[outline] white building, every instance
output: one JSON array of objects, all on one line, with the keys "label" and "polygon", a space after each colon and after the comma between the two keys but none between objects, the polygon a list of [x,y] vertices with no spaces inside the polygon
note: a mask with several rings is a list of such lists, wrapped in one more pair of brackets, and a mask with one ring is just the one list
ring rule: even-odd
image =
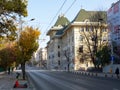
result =
[{"label": "white building", "polygon": [[[54,69],[52,68],[59,69],[68,69],[68,66],[70,70],[79,70],[81,68],[87,69],[85,68],[89,67],[93,67],[93,63],[91,62],[90,58],[86,59],[80,58],[80,57],[79,53],[78,55],[79,49],[82,45],[82,49],[84,52],[89,48],[87,48],[85,43],[82,42],[81,35],[84,34],[80,32],[85,31],[85,33],[86,33],[91,30],[92,27],[94,27],[93,31],[97,29],[99,34],[100,29],[105,31],[102,36],[102,38],[108,37],[107,36],[107,26],[106,24],[102,24],[99,22],[98,21],[90,22],[89,17],[97,12],[95,11],[87,11],[83,9],[82,8],[75,18],[70,24],[67,19],[63,16],[59,16],[58,19],[55,24],[49,31],[49,32],[46,34],[50,36],[50,41],[49,41],[47,46],[48,54],[48,65],[50,69]],[[60,22],[60,23],[57,22],[61,21]],[[99,28],[103,27],[102,28],[102,29]],[[104,11],[103,13],[105,13]]]},{"label": "white building", "polygon": [[38,55],[39,53],[39,57],[38,64],[41,69],[42,68],[47,69],[47,49],[45,48],[41,48],[40,47],[39,51]]}]

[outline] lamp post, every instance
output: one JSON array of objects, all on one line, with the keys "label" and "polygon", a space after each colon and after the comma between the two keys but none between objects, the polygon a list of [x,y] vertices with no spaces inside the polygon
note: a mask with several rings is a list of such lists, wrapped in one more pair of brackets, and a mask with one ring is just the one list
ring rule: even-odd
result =
[{"label": "lamp post", "polygon": [[20,16],[19,14],[19,28],[18,35],[18,39],[19,41],[21,31],[23,30],[23,23],[33,21],[36,19],[34,18],[33,18],[27,21],[23,21],[22,18],[21,14]]}]

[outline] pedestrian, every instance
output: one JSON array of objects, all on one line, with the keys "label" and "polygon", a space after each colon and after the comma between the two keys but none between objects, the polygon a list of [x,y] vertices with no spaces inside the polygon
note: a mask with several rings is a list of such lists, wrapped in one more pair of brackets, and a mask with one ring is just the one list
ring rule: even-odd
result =
[{"label": "pedestrian", "polygon": [[8,75],[10,75],[10,67],[8,67]]},{"label": "pedestrian", "polygon": [[16,79],[18,79],[20,77],[20,73],[18,71],[16,74]]},{"label": "pedestrian", "polygon": [[118,79],[119,77],[119,68],[117,66],[115,73],[117,77]]}]

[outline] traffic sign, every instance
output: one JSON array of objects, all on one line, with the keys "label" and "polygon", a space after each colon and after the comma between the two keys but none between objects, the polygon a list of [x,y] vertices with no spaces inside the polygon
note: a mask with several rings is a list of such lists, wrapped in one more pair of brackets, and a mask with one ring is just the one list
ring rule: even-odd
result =
[{"label": "traffic sign", "polygon": [[113,61],[114,60],[114,56],[112,54],[111,56],[111,60]]}]

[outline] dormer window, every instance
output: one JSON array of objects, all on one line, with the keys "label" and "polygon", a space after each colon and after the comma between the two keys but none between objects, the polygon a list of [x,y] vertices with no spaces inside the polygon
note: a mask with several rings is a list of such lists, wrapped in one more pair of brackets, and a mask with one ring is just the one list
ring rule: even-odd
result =
[{"label": "dormer window", "polygon": [[89,19],[85,19],[84,22],[90,22],[90,20]]},{"label": "dormer window", "polygon": [[84,28],[80,28],[80,32],[84,32]]}]

